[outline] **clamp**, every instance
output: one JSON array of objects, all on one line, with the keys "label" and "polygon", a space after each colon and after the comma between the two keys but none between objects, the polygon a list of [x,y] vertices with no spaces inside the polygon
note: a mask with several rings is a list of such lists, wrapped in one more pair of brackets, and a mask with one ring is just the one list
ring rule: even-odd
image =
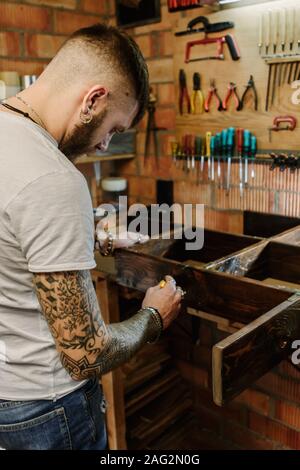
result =
[{"label": "clamp", "polygon": [[[275,117],[273,121],[273,125],[269,130],[269,139],[271,142],[271,131],[278,132],[283,130],[287,130],[292,131],[295,129],[297,122],[296,118],[293,116],[288,115],[286,116],[279,116]],[[282,123],[286,123],[287,125],[282,127],[281,125]]]}]

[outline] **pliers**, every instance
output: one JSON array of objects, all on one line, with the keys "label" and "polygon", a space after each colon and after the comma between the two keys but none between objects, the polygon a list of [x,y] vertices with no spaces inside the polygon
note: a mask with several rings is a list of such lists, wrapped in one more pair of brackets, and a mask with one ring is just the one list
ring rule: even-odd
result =
[{"label": "pliers", "polygon": [[185,100],[186,102],[187,108],[187,112],[190,113],[191,111],[191,103],[187,88],[185,71],[182,69],[180,69],[179,76],[180,93],[179,100],[179,106],[180,114],[183,114],[184,102]]},{"label": "pliers", "polygon": [[215,81],[216,80],[212,79],[210,81],[210,86],[207,98],[206,99],[204,104],[204,108],[206,112],[209,112],[209,109],[212,98],[215,97],[217,101],[218,105],[218,111],[222,111],[223,109],[222,101],[217,92],[217,90],[215,85]]},{"label": "pliers", "polygon": [[[204,98],[203,91],[202,93],[201,87],[201,83],[200,74],[196,71],[193,76],[193,90],[191,102],[191,113],[194,114],[196,113],[196,108],[199,109],[199,114],[203,112]],[[197,106],[197,101],[199,101],[199,108]]]},{"label": "pliers", "polygon": [[236,84],[232,82],[230,82],[228,87],[228,91],[226,96],[222,103],[223,109],[223,110],[227,110],[227,106],[229,101],[230,101],[231,96],[233,96],[235,103],[235,107],[236,111],[239,111],[241,108],[241,102],[237,94],[236,89]]},{"label": "pliers", "polygon": [[251,74],[247,85],[245,90],[242,96],[240,104],[240,109],[243,109],[244,104],[247,93],[251,90],[253,91],[254,104],[254,108],[256,112],[258,109],[258,98],[256,88],[254,82],[253,76]]}]

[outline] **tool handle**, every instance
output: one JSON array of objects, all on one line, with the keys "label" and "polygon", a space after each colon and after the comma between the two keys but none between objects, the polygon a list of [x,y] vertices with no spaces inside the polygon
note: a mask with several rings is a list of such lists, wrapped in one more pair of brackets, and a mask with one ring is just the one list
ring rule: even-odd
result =
[{"label": "tool handle", "polygon": [[294,40],[295,28],[295,8],[291,7],[290,6],[287,10],[287,41],[289,44],[293,44]]},{"label": "tool handle", "polygon": [[259,25],[258,40],[258,47],[261,48],[263,44],[263,15],[260,15],[259,21]]},{"label": "tool handle", "polygon": [[264,31],[264,45],[266,49],[269,48],[270,44],[270,16],[269,11],[265,11],[263,15]]},{"label": "tool handle", "polygon": [[228,46],[232,60],[235,61],[240,59],[240,57],[241,57],[239,48],[235,39],[232,35],[229,34],[225,36],[225,40]]},{"label": "tool handle", "polygon": [[231,127],[229,129],[228,127],[227,138],[227,148],[229,155],[233,154],[234,147],[235,133],[235,128]]},{"label": "tool handle", "polygon": [[238,128],[237,131],[237,145],[238,153],[242,154],[243,144],[243,134],[244,130],[242,128]]},{"label": "tool handle", "polygon": [[195,154],[197,155],[201,155],[202,149],[202,137],[200,136],[196,136],[195,141]]},{"label": "tool handle", "polygon": [[210,157],[211,153],[210,155],[210,144],[212,133],[208,131],[207,133],[206,131],[206,153],[207,157]]},{"label": "tool handle", "polygon": [[279,23],[279,38],[281,46],[284,47],[286,42],[286,9],[282,8],[281,10],[280,8]]},{"label": "tool handle", "polygon": [[220,155],[221,147],[221,133],[217,133],[215,137],[215,153],[218,155]]},{"label": "tool handle", "polygon": [[296,7],[295,16],[295,26],[296,24],[295,31],[295,42],[297,42],[297,46],[299,49],[300,45],[300,7]]},{"label": "tool handle", "polygon": [[210,156],[212,156],[213,157],[215,153],[215,136],[211,136],[210,141]]},{"label": "tool handle", "polygon": [[256,158],[255,157],[257,150],[257,139],[256,137],[252,135],[251,138],[250,149],[252,158]]},{"label": "tool handle", "polygon": [[225,130],[222,130],[221,135],[221,145],[222,155],[225,155],[226,151],[227,140],[227,136],[228,132],[227,129],[223,129]]},{"label": "tool handle", "polygon": [[277,45],[278,35],[278,21],[279,19],[278,14],[278,10],[271,10],[271,30],[272,42],[273,46],[275,46]]},{"label": "tool handle", "polygon": [[210,23],[208,19],[204,16],[199,16],[188,22],[187,27],[188,29],[192,29],[195,26],[200,23],[202,23],[204,27],[204,30],[207,30]]},{"label": "tool handle", "polygon": [[244,156],[246,156],[247,158],[250,149],[251,141],[251,134],[249,130],[244,130],[243,137],[243,150]]}]

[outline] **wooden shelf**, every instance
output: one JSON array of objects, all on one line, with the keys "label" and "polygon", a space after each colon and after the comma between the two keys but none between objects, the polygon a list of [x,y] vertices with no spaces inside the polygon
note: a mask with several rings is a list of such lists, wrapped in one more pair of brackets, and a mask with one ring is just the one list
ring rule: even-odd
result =
[{"label": "wooden shelf", "polygon": [[122,160],[135,158],[136,155],[132,153],[128,153],[126,154],[105,155],[97,155],[95,154],[87,155],[79,157],[75,160],[75,164],[83,164],[99,162],[106,161]]}]

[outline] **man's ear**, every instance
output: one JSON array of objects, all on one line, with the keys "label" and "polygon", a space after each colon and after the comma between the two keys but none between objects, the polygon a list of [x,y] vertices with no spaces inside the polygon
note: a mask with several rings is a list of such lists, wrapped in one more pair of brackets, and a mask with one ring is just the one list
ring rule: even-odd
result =
[{"label": "man's ear", "polygon": [[109,92],[108,88],[102,85],[94,85],[88,92],[84,97],[83,102],[84,111],[85,110],[90,110],[99,111],[105,107],[106,107],[107,98],[109,94]]}]

